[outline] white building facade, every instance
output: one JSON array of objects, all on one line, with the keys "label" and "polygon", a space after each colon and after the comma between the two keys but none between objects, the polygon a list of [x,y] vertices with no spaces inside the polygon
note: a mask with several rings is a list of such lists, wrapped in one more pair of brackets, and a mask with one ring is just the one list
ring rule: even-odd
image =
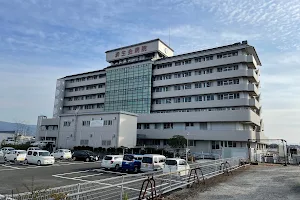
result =
[{"label": "white building facade", "polygon": [[[173,50],[160,40],[157,39],[112,50],[106,52],[106,59],[111,65],[102,70],[73,75],[62,78],[57,81],[57,86],[54,110],[54,119],[62,116],[78,114],[86,112],[109,112],[124,111],[138,114],[136,127],[137,133],[136,146],[148,146],[163,148],[167,146],[167,140],[174,135],[182,135],[189,139],[189,145],[192,151],[217,152],[223,147],[246,147],[249,141],[263,139],[263,121],[261,117],[259,70],[261,64],[254,47],[250,45],[245,41],[225,46],[173,56]],[[65,136],[69,134],[60,132],[58,138],[61,134]],[[101,146],[101,142],[96,144]]]}]

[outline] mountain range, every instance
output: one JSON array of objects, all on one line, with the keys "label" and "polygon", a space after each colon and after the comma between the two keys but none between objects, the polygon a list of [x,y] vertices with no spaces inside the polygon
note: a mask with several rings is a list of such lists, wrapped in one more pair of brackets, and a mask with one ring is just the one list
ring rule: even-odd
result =
[{"label": "mountain range", "polygon": [[36,125],[30,125],[19,123],[15,123],[0,121],[0,131],[14,131],[23,132],[27,135],[35,136],[36,132]]}]

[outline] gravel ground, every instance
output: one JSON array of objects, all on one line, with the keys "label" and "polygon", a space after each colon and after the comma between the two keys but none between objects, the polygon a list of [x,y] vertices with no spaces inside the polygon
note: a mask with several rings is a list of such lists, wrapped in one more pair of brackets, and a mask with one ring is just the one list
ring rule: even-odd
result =
[{"label": "gravel ground", "polygon": [[260,165],[258,166],[250,166],[245,169],[241,169],[233,172],[233,175],[227,176],[223,175],[206,181],[205,185],[201,184],[188,189],[178,191],[165,198],[168,200],[197,200],[201,199],[210,200],[268,200],[280,200],[284,199],[289,200],[300,200],[300,166],[290,166],[286,167],[279,165]]}]

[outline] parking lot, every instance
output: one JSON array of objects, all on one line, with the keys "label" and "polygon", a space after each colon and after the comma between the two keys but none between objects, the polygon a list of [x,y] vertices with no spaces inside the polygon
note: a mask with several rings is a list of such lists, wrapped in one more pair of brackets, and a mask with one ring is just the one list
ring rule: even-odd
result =
[{"label": "parking lot", "polygon": [[6,194],[28,192],[33,189],[35,190],[67,185],[85,182],[93,181],[97,181],[105,179],[122,175],[122,173],[110,171],[107,171],[100,169],[100,161],[96,162],[92,162],[70,161],[58,161],[53,165],[44,166],[28,165],[8,163],[0,165],[0,175],[1,179],[0,190],[0,194]]}]

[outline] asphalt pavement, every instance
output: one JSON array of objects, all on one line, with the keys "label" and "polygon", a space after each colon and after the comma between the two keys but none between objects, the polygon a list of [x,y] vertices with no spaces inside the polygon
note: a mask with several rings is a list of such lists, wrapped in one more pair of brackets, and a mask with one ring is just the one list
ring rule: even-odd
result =
[{"label": "asphalt pavement", "polygon": [[28,192],[32,190],[43,189],[80,183],[86,181],[106,179],[112,177],[116,177],[122,174],[119,174],[107,171],[100,172],[100,162],[94,162],[68,161],[60,161],[62,162],[57,162],[53,165],[43,166],[30,165],[14,164],[0,164],[0,194],[8,194],[17,193]]}]

